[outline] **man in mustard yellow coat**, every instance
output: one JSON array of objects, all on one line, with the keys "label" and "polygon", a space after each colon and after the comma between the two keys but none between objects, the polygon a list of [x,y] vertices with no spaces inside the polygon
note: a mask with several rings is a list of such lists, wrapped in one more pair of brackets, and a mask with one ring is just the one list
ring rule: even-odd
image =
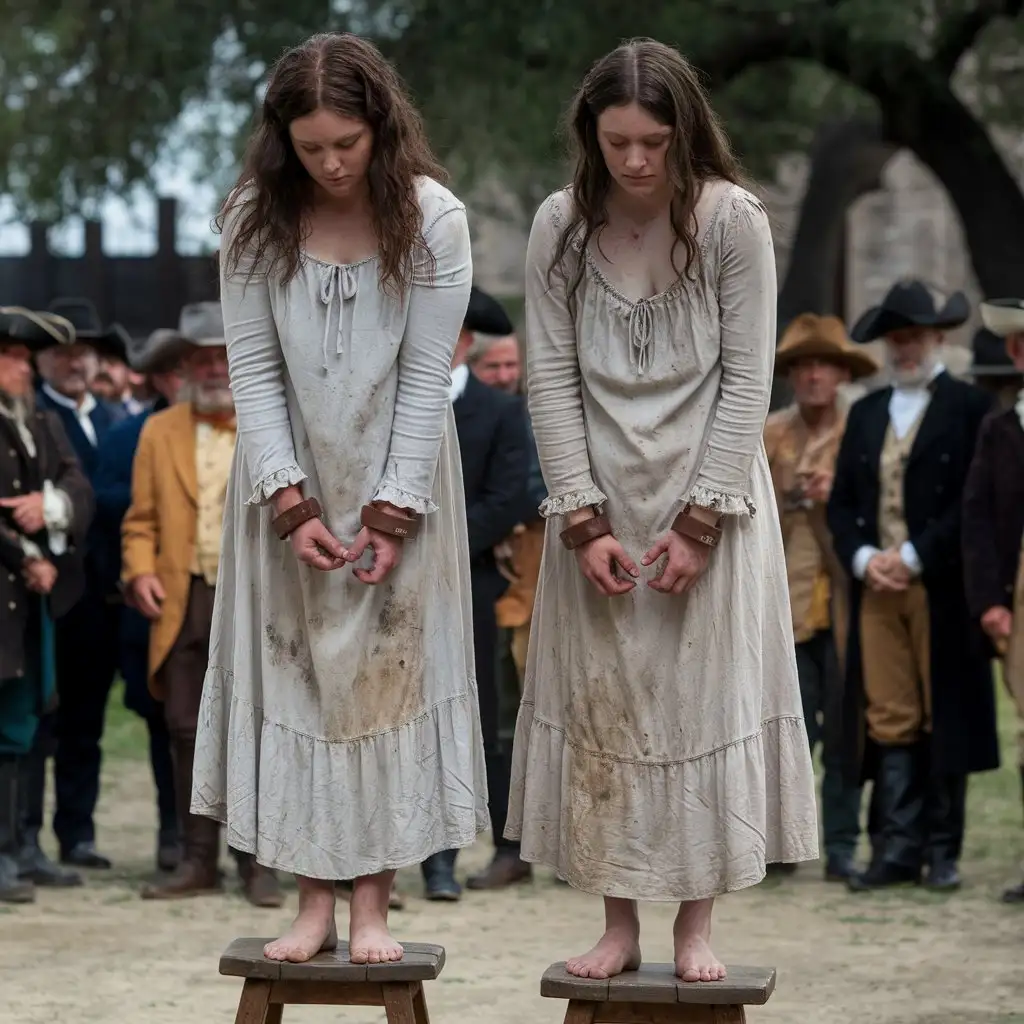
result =
[{"label": "man in mustard yellow coat", "polygon": [[[154,697],[163,702],[172,748],[176,798],[182,820],[184,848],[181,864],[167,880],[145,887],[143,898],[173,900],[221,889],[218,867],[220,824],[189,813],[197,721],[207,662],[219,558],[223,504],[236,439],[234,406],[230,389],[223,325],[219,302],[206,302],[184,307],[179,330],[191,347],[184,364],[185,385],[180,402],[150,417],[143,428],[133,465],[132,504],[122,523],[123,580],[128,601],[150,620],[149,685]],[[259,866],[251,856],[234,851],[246,897],[257,906],[281,906],[282,897],[275,873]]]}]

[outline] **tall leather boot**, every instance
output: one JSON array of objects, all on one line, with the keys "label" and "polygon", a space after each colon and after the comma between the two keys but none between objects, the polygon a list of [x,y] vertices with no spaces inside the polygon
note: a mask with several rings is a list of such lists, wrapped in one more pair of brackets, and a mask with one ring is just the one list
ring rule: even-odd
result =
[{"label": "tall leather boot", "polygon": [[18,796],[19,770],[18,761],[12,756],[0,756],[0,902],[21,904],[33,902],[35,898],[35,888],[32,882],[19,878],[17,858],[20,808]]},{"label": "tall leather boot", "polygon": [[453,902],[460,901],[462,894],[462,888],[455,877],[454,871],[458,850],[447,850],[431,855],[421,865],[425,886],[425,898],[432,901]]},{"label": "tall leather boot", "polygon": [[175,795],[178,806],[182,811],[183,854],[180,863],[167,879],[145,886],[141,892],[143,899],[179,899],[220,891],[222,887],[218,866],[220,843],[220,824],[211,819],[189,813],[186,809],[191,805],[192,775],[195,746],[195,738],[172,737],[172,756],[174,764]]},{"label": "tall leather boot", "polygon": [[920,743],[912,746],[884,748],[880,757],[878,774],[875,784],[877,794],[878,836],[872,862],[867,871],[849,878],[848,885],[853,892],[919,882],[926,833],[925,798],[926,766]]},{"label": "tall leather boot", "polygon": [[18,867],[20,877],[41,887],[74,887],[82,884],[82,877],[78,872],[61,866],[47,856],[39,841],[46,773],[46,759],[45,748],[37,744],[29,754],[19,760],[19,802]]},{"label": "tall leather boot", "polygon": [[235,859],[245,898],[254,906],[264,908],[278,908],[284,904],[284,896],[276,872],[272,869],[259,864],[254,855],[230,848]]},{"label": "tall leather boot", "polygon": [[959,888],[961,881],[958,871],[958,861],[961,853],[964,832],[967,780],[966,776],[933,776],[928,779],[927,802],[927,814],[928,836],[926,850],[926,860],[928,867],[926,886],[935,891],[951,891]]}]

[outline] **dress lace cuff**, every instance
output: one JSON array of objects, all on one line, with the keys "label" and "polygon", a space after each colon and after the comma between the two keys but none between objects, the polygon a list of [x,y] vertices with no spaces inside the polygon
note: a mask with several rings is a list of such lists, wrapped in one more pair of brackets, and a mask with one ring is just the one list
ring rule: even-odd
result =
[{"label": "dress lace cuff", "polygon": [[296,485],[307,479],[307,475],[301,470],[297,464],[293,464],[265,476],[256,483],[252,494],[245,504],[250,505],[267,505],[275,493],[283,488]]},{"label": "dress lace cuff", "polygon": [[713,489],[702,485],[693,487],[687,500],[693,504],[719,512],[724,515],[748,515],[752,518],[756,513],[756,506],[749,494],[740,494]]},{"label": "dress lace cuff", "polygon": [[541,504],[538,511],[544,519],[566,514],[573,511],[590,506],[601,506],[607,501],[607,497],[596,485],[591,487],[548,497]]},{"label": "dress lace cuff", "polygon": [[417,514],[423,515],[439,511],[439,506],[430,499],[418,496],[393,484],[384,482],[379,486],[372,500],[375,501],[386,502],[397,507],[409,509]]}]

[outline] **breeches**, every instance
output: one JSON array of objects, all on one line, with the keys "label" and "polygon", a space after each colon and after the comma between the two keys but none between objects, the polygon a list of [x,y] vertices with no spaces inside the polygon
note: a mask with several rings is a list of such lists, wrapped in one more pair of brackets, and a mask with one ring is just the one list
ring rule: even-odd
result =
[{"label": "breeches", "polygon": [[905,746],[914,743],[923,734],[931,731],[930,631],[927,593],[920,583],[912,582],[904,592],[878,593],[865,589],[862,596],[860,615],[860,639],[867,728],[870,738],[882,746]]}]

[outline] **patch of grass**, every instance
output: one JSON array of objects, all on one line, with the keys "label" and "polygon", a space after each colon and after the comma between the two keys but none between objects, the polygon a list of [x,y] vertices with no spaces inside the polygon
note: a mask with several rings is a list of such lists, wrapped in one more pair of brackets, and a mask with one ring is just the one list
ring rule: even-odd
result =
[{"label": "patch of grass", "polygon": [[124,706],[124,684],[119,678],[112,688],[108,702],[102,746],[104,757],[112,759],[143,760],[148,757],[148,733],[144,720]]}]

